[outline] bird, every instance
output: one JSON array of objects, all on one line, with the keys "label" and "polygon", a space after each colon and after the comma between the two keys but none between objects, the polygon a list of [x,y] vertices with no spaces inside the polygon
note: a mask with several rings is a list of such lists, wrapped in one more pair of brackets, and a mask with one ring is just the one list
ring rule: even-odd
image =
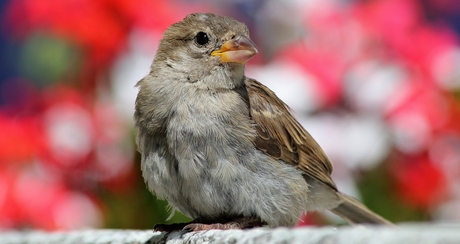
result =
[{"label": "bird", "polygon": [[340,192],[331,178],[332,164],[322,148],[295,118],[290,108],[271,90],[256,80],[245,76],[245,63],[259,52],[251,39],[246,25],[232,18],[210,13],[194,13],[173,24],[164,32],[148,74],[135,85],[139,89],[135,104],[134,119],[137,132],[136,141],[141,157],[142,175],[149,190],[159,198],[167,200],[172,209],[172,215],[177,210],[191,218],[191,223],[156,224],[153,230],[162,231],[184,230],[195,231],[214,229],[241,229],[262,226],[276,227],[283,226],[290,227],[295,226],[303,212],[329,210],[352,224],[392,224],[387,220],[378,215],[354,198]]}]

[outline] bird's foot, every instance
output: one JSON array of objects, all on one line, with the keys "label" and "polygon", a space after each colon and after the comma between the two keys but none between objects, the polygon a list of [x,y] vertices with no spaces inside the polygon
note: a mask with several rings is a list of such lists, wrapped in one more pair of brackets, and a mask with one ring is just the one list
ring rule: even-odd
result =
[{"label": "bird's foot", "polygon": [[223,230],[236,229],[241,229],[257,227],[262,226],[267,224],[257,218],[247,217],[243,217],[224,223],[199,223],[199,221],[194,221],[186,223],[162,224],[158,224],[154,226],[154,231],[169,232],[178,230],[197,231],[217,229]]},{"label": "bird's foot", "polygon": [[198,223],[190,223],[186,225],[182,230],[197,231],[207,230],[218,229],[223,230],[236,229],[240,229],[251,228],[266,225],[260,219],[256,218],[250,218],[245,217],[224,223],[214,223],[210,224]]},{"label": "bird's foot", "polygon": [[189,224],[193,223],[194,222],[190,222],[186,223],[182,223],[166,224],[156,224],[153,229],[155,231],[165,232],[169,232],[177,230],[182,230],[186,226]]}]

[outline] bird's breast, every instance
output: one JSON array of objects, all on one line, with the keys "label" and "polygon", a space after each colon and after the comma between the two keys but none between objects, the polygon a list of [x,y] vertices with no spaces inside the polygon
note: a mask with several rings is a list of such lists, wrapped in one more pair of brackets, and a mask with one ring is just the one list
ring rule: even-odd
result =
[{"label": "bird's breast", "polygon": [[186,93],[177,103],[174,107],[174,112],[169,119],[167,131],[167,140],[169,149],[177,159],[179,172],[184,179],[191,179],[196,178],[210,170],[214,169],[220,174],[223,179],[232,180],[232,171],[223,169],[237,164],[241,161],[240,157],[246,151],[253,150],[252,140],[254,132],[250,124],[247,108],[243,101],[236,92],[225,92],[197,91],[193,93]]},{"label": "bird's breast", "polygon": [[247,105],[239,93],[231,91],[225,92],[220,91],[212,92],[197,91],[184,93],[174,99],[163,133],[158,134],[162,143],[148,143],[150,154],[143,154],[143,174],[150,188],[161,198],[165,198],[176,209],[191,217],[216,221],[221,217],[250,216],[258,216],[271,226],[294,225],[299,215],[306,207],[308,187],[301,174],[297,169],[270,157],[255,148],[253,141],[255,134],[250,121]]}]

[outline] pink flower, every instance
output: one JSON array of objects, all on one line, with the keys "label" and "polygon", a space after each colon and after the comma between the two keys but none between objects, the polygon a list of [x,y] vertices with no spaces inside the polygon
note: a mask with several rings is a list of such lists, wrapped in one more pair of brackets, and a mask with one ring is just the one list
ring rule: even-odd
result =
[{"label": "pink flower", "polygon": [[17,205],[20,215],[20,219],[18,219],[17,224],[25,224],[33,226],[37,228],[49,230],[66,229],[72,229],[86,227],[97,227],[100,223],[100,211],[93,201],[83,194],[71,191],[61,182],[51,175],[41,174],[39,172],[35,173],[24,171],[16,177],[16,181],[12,189],[14,194],[12,199]]}]

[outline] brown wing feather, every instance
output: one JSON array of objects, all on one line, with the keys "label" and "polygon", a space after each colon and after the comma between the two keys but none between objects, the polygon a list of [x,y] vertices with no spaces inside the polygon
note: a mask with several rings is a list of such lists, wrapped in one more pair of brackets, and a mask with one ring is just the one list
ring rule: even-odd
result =
[{"label": "brown wing feather", "polygon": [[247,79],[246,84],[249,100],[250,115],[255,125],[257,133],[254,143],[257,148],[270,156],[284,161],[300,168],[306,175],[322,182],[334,189],[338,190],[330,177],[332,170],[332,165],[323,150],[312,137],[299,123],[292,115],[288,106],[281,100],[268,88],[255,80]]}]

